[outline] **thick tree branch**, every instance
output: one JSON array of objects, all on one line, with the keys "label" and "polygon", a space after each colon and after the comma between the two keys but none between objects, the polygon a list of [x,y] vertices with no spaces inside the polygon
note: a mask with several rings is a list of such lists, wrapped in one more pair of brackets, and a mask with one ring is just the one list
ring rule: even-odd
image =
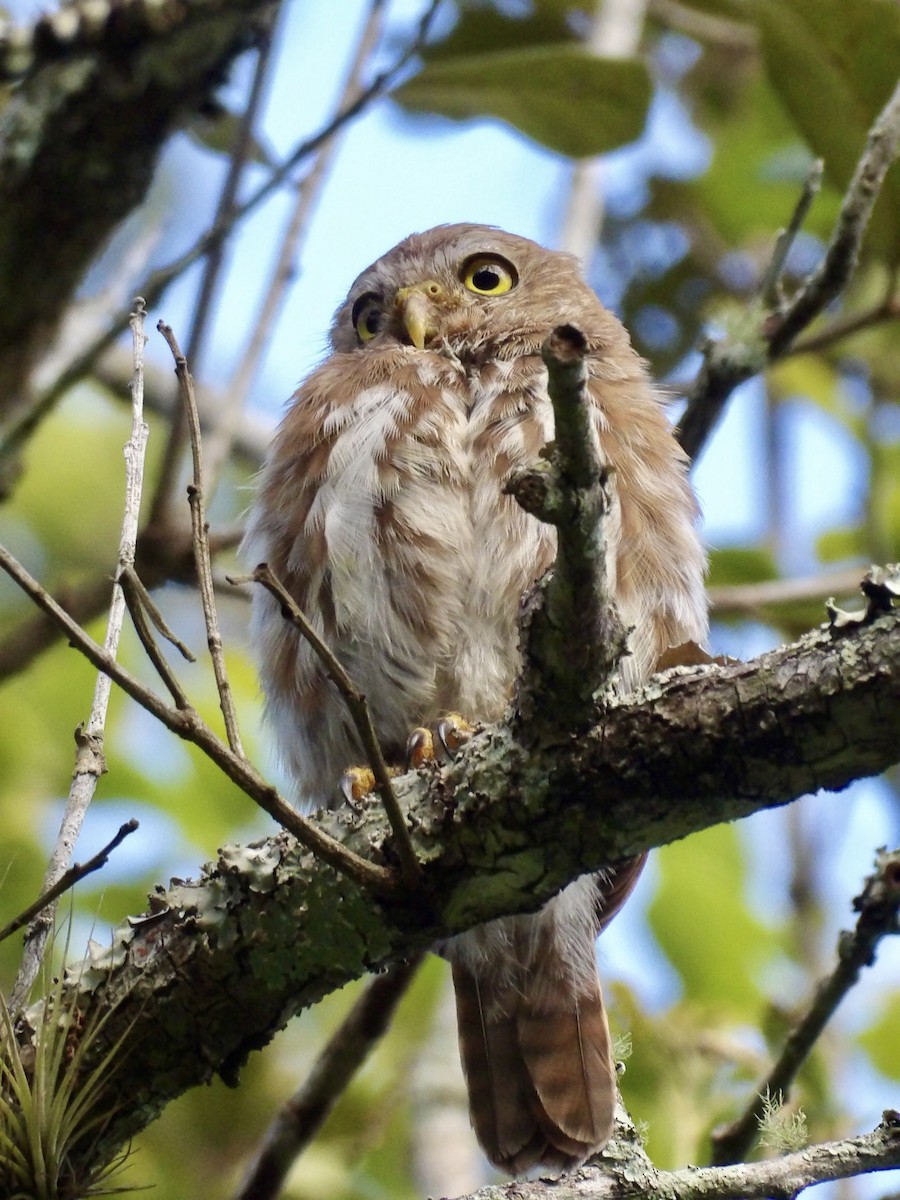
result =
[{"label": "thick tree branch", "polygon": [[7,411],[17,409],[24,384],[37,353],[45,346],[84,271],[116,224],[141,200],[149,184],[160,147],[179,120],[209,97],[233,58],[246,47],[271,7],[271,0],[198,0],[168,9],[160,22],[158,5],[143,0],[110,4],[105,14],[76,3],[40,19],[27,46],[0,46],[0,68],[18,69],[24,75],[0,114],[0,210],[5,215],[0,231],[0,396]]},{"label": "thick tree branch", "polygon": [[[610,505],[610,473],[602,461],[587,398],[586,340],[578,328],[565,324],[551,331],[541,350],[548,373],[548,391],[554,410],[555,441],[543,450],[540,462],[513,476],[505,486],[524,510],[558,528],[558,548],[553,570],[540,581],[527,599],[522,624],[523,663],[516,699],[524,737],[533,738],[536,724],[573,732],[586,726],[594,714],[594,693],[608,681],[627,647],[627,635],[613,604],[608,583],[605,527]],[[570,653],[573,644],[583,647],[578,657]]]},{"label": "thick tree branch", "polygon": [[[87,1013],[109,1015],[103,1038],[125,1037],[124,1066],[113,1082],[118,1109],[109,1137],[123,1140],[147,1123],[171,1097],[217,1073],[232,1077],[250,1050],[264,1045],[292,1014],[342,983],[497,915],[534,909],[576,875],[719,823],[783,804],[817,787],[835,788],[894,763],[900,743],[900,617],[893,613],[837,634],[825,628],[751,663],[670,671],[630,697],[606,699],[598,726],[583,737],[525,751],[501,725],[477,735],[451,766],[398,780],[398,798],[408,808],[413,840],[424,874],[417,893],[382,897],[318,860],[283,834],[253,847],[227,847],[198,880],[156,892],[148,915],[120,926],[108,950],[95,949],[69,980]],[[322,813],[317,823],[356,853],[383,858],[391,830],[378,803],[362,813]],[[167,1036],[145,1037],[144,1031],[163,1027]]]}]

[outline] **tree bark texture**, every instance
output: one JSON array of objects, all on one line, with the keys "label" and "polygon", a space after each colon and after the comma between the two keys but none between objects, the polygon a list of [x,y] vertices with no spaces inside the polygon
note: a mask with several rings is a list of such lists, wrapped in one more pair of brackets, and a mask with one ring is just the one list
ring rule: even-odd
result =
[{"label": "tree bark texture", "polygon": [[[106,1134],[117,1145],[148,1123],[171,1098],[217,1074],[232,1080],[250,1051],[265,1045],[295,1012],[351,980],[489,918],[534,909],[576,875],[719,823],[778,806],[817,788],[835,789],[896,763],[900,744],[900,620],[891,612],[866,625],[834,633],[826,627],[752,662],[669,671],[632,696],[603,702],[595,726],[581,738],[549,740],[525,751],[502,724],[482,731],[449,767],[428,769],[397,781],[424,879],[417,889],[381,899],[300,849],[283,833],[254,845],[225,847],[196,880],[157,889],[146,915],[123,922],[108,948],[92,948],[89,959],[69,972],[67,990],[76,994],[88,1028],[103,1017],[95,1052],[122,1038],[108,1100],[119,1105]],[[364,810],[322,814],[320,821],[354,851],[392,865],[388,825],[375,796]]]}]

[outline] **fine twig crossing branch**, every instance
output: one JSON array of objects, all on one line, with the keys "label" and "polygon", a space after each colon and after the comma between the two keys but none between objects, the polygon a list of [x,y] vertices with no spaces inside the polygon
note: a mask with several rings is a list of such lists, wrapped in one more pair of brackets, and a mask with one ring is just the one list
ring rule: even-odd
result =
[{"label": "fine twig crossing branch", "polygon": [[[124,509],[117,560],[103,651],[112,659],[116,658],[126,607],[120,576],[134,567],[144,475],[144,468],[149,430],[143,419],[143,379],[146,311],[142,297],[136,297],[130,319],[133,353],[133,374],[131,382],[132,424],[130,437],[124,448],[126,468]],[[106,769],[103,751],[105,726],[112,683],[110,676],[101,670],[97,677],[90,715],[85,725],[76,732],[77,751],[75,768],[60,827],[42,887],[43,894],[51,893],[66,871],[99,779]],[[26,936],[22,962],[11,994],[10,1007],[14,1013],[26,1002],[41,964],[51,931],[55,909],[50,902],[40,906]]]},{"label": "fine twig crossing branch", "polygon": [[330,679],[344,700],[368,760],[394,836],[404,881],[411,886],[419,879],[421,872],[410,838],[405,816],[398,803],[389,771],[369,711],[366,699],[332,651],[319,635],[288,591],[266,563],[260,563],[251,575],[226,577],[234,586],[251,582],[260,584],[279,602],[284,619],[290,621],[314,650]]}]

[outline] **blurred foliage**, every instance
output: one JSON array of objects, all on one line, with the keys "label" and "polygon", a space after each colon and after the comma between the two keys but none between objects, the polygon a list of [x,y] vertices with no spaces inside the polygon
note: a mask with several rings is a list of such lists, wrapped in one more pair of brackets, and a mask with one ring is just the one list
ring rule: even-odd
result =
[{"label": "blurred foliage", "polygon": [[[868,127],[893,86],[900,54],[900,7],[892,0],[702,0],[652,4],[640,52],[625,61],[591,60],[580,46],[590,26],[590,5],[559,0],[458,0],[439,36],[395,98],[421,116],[408,135],[428,138],[434,117],[499,119],[560,154],[589,154],[636,139],[652,102],[678,112],[687,163],[655,146],[632,158],[632,188],[610,195],[594,277],[600,291],[609,293],[659,377],[690,378],[692,348],[728,305],[753,298],[779,228],[787,222],[814,157],[825,157],[826,183],[788,260],[787,288],[811,268],[828,237]],[[648,1128],[648,1149],[661,1166],[705,1161],[710,1130],[744,1103],[817,974],[830,963],[838,925],[849,922],[852,882],[844,896],[833,880],[848,817],[818,802],[813,821],[835,846],[830,857],[802,820],[789,836],[776,814],[765,817],[773,841],[764,855],[736,828],[719,828],[660,851],[644,932],[659,977],[647,991],[616,981],[608,987],[617,1033],[629,1032],[634,1046],[622,1084],[627,1104]],[[717,585],[763,582],[799,569],[900,558],[900,356],[896,355],[897,325],[874,316],[852,335],[782,361],[766,378],[771,405],[822,414],[843,439],[859,480],[853,504],[828,526],[807,524],[800,552],[783,537],[797,514],[765,502],[778,482],[773,456],[789,474],[798,464],[783,445],[753,465],[762,518],[755,535],[712,551],[710,580]],[[73,936],[104,938],[107,926],[144,906],[146,893],[160,877],[193,871],[222,844],[268,832],[267,822],[203,757],[169,737],[119,696],[114,696],[105,745],[109,768],[87,823],[80,857],[93,853],[126,816],[139,815],[143,827],[76,893]],[[0,538],[56,591],[109,572],[115,562],[128,414],[83,385],[39,429],[12,501],[0,513]],[[415,1061],[436,1035],[447,972],[436,958],[420,973],[390,1032],[294,1171],[285,1194],[292,1200],[419,1197],[417,1133],[421,1116],[409,1085]],[[230,1196],[274,1110],[289,1096],[360,988],[356,985],[298,1019],[247,1066],[238,1090],[218,1083],[183,1097],[139,1138],[125,1178],[135,1189],[154,1184],[159,1196]],[[71,650],[59,645],[0,689],[0,897],[5,920],[34,899],[74,762],[72,732],[89,710],[94,672]],[[797,1089],[815,1138],[848,1127],[833,1080],[856,1055],[893,1080],[900,1078],[900,991],[894,990],[817,1049]],[[813,332],[849,316],[872,314],[895,292],[900,248],[900,171],[894,166],[847,298]],[[257,761],[265,763],[256,682],[244,650],[246,601],[225,597],[222,614],[245,741]],[[159,597],[169,621],[199,653],[205,638],[191,589],[169,585]],[[765,609],[770,642],[820,619],[821,605],[811,602]],[[212,673],[202,664],[176,668],[206,719],[220,727]],[[813,937],[792,936],[809,918],[790,886],[802,863],[817,883]],[[217,499],[216,523],[238,519],[247,478],[234,469]],[[0,580],[0,625],[6,638],[29,608],[11,586]],[[226,113],[200,133],[209,151],[226,150],[235,133]],[[18,942],[0,945],[0,982],[7,988],[16,970]],[[125,636],[122,657],[142,678],[153,678],[133,637]],[[153,477],[164,435],[164,422],[153,418],[149,470]],[[772,880],[772,858],[781,864],[781,885],[761,901],[759,879]],[[883,794],[896,831],[896,796],[888,783]],[[892,836],[883,826],[871,830],[871,846]],[[866,857],[852,865],[854,881],[870,866]],[[282,70],[290,70],[290,46],[281,46]],[[751,404],[748,388],[733,403]]]}]

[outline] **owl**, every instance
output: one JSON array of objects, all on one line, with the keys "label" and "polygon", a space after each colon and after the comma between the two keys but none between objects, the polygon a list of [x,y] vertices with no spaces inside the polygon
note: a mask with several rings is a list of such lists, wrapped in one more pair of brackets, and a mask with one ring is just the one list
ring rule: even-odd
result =
[{"label": "owl", "polygon": [[[485,723],[503,716],[518,668],[517,615],[521,598],[555,561],[556,531],[524,512],[503,488],[512,471],[531,465],[554,434],[540,345],[554,326],[570,322],[587,336],[591,417],[602,457],[614,470],[615,494],[608,526],[608,574],[621,618],[631,630],[619,686],[626,691],[645,680],[665,649],[706,635],[705,556],[696,531],[697,506],[687,479],[687,466],[643,365],[618,319],[600,304],[572,258],[493,227],[458,223],[411,235],[360,274],[333,319],[330,354],[296,391],[262,468],[243,552],[251,563],[267,561],[365,694],[387,759],[400,762],[410,731],[453,711]],[[616,1071],[596,968],[595,937],[631,891],[643,859],[573,882],[536,914],[493,921],[438,947],[453,967],[461,1051],[474,1130],[490,1161],[513,1175],[535,1166],[558,1174],[601,1150],[612,1130]],[[330,803],[343,770],[363,757],[352,723],[316,657],[261,588],[253,598],[252,637],[258,652],[267,714],[300,803],[315,806]]]}]

